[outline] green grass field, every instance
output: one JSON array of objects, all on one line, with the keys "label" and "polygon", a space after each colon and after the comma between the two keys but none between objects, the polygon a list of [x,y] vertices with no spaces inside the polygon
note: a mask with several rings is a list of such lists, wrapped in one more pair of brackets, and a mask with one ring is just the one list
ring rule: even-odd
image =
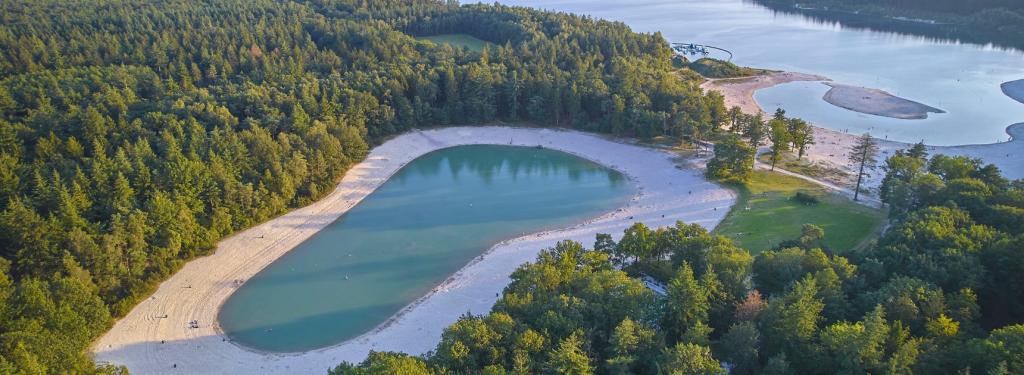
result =
[{"label": "green grass field", "polygon": [[[766,171],[755,171],[750,182],[743,186],[735,187],[739,195],[736,204],[714,232],[732,238],[737,245],[755,254],[775,246],[783,241],[796,239],[800,236],[802,225],[806,223],[817,225],[825,230],[825,245],[839,254],[862,245],[868,239],[876,235],[885,219],[885,215],[882,211],[858,204],[843,196],[829,192],[824,188],[802,179]],[[793,201],[792,196],[799,191],[809,192],[821,198],[819,204],[809,205]]]},{"label": "green grass field", "polygon": [[442,34],[438,35],[421,37],[417,39],[430,41],[439,44],[447,44],[457,48],[467,48],[473,51],[479,52],[483,51],[484,47],[491,44],[487,42],[467,34]]}]

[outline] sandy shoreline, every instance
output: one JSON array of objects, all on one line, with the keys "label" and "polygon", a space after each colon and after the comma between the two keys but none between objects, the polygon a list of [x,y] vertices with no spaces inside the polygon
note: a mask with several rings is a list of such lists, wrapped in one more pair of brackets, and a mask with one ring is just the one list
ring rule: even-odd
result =
[{"label": "sandy shoreline", "polygon": [[830,88],[823,96],[823,100],[838,107],[861,113],[899,119],[926,119],[929,113],[946,113],[942,110],[911,100],[893,95],[883,90],[870,88],[826,82]]},{"label": "sandy shoreline", "polygon": [[1019,80],[1011,81],[1001,84],[1001,89],[1004,94],[1013,99],[1019,102],[1024,103],[1024,79]]},{"label": "sandy shoreline", "polygon": [[[933,154],[959,155],[982,159],[983,162],[997,165],[1007,178],[1016,179],[1024,178],[1024,122],[1008,126],[1006,131],[1010,139],[1006,142],[987,144],[951,146],[929,146],[928,151]],[[757,90],[780,84],[796,81],[820,80],[827,81],[825,77],[799,73],[779,72],[772,73],[757,81],[730,81],[718,80],[706,82],[701,86],[706,90],[716,90],[723,94],[727,108],[737,104],[747,114],[766,113],[752,97]],[[815,162],[824,162],[853,173],[853,167],[849,165],[847,153],[860,134],[848,134],[818,126],[814,126],[816,143],[810,146],[805,158]],[[880,166],[886,158],[897,150],[909,148],[912,144],[901,142],[877,139],[880,149],[879,162]],[[873,190],[879,186],[884,175],[884,171],[876,170],[864,181],[864,186]],[[807,79],[814,76],[818,79]]]},{"label": "sandy shoreline", "polygon": [[[466,312],[487,313],[517,266],[535,258],[537,251],[565,238],[591,245],[597,232],[618,235],[633,222],[642,221],[651,226],[665,226],[680,220],[712,228],[723,218],[736,199],[732,191],[704,180],[699,171],[675,168],[674,155],[654,149],[616,142],[598,136],[572,131],[501,127],[456,127],[403,134],[373,149],[365,161],[352,168],[328,197],[220,241],[216,253],[189,263],[159,287],[151,297],[143,301],[91,347],[97,362],[127,365],[130,371],[141,374],[176,373],[200,374],[269,373],[320,373],[342,361],[361,361],[370,350],[399,351],[418,354],[434,349],[444,328]],[[457,272],[431,292],[371,332],[336,346],[298,354],[268,354],[247,350],[228,342],[215,325],[219,307],[236,288],[232,280],[249,278],[330,223],[368,195],[408,162],[430,151],[458,145],[475,144],[510,144],[529,146],[539,145],[577,155],[624,172],[639,192],[624,208],[570,228],[531,234],[499,243]],[[199,329],[187,328],[190,320],[199,320]]]},{"label": "sandy shoreline", "polygon": [[711,79],[705,82],[700,86],[706,91],[711,90],[721,92],[725,99],[726,107],[730,108],[734,106],[740,107],[743,112],[750,114],[758,113],[761,109],[753,96],[756,91],[782,84],[800,81],[830,81],[827,77],[809,74],[792,72],[773,72],[768,74],[751,77],[722,79]]}]

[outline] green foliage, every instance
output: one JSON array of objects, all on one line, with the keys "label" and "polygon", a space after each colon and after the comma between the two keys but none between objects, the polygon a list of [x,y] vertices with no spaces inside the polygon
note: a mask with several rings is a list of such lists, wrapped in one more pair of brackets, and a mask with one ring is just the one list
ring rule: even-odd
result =
[{"label": "green foliage", "polygon": [[869,133],[864,133],[851,148],[848,157],[849,162],[857,169],[854,200],[858,200],[861,189],[863,178],[870,176],[870,172],[875,169],[878,150],[878,146],[877,141],[873,139]]},{"label": "green foliage", "polygon": [[793,196],[793,200],[799,203],[806,205],[816,205],[821,203],[821,199],[817,196],[813,194],[806,191],[797,191]]},{"label": "green foliage", "polygon": [[648,373],[653,371],[652,364],[656,363],[659,351],[662,345],[659,334],[654,329],[627,317],[616,327],[610,340],[610,348],[611,352],[607,361],[609,373]]},{"label": "green foliage", "polygon": [[735,183],[745,183],[749,180],[753,171],[754,159],[756,152],[756,148],[740,140],[738,136],[732,135],[728,135],[722,140],[716,143],[714,149],[714,156],[707,162],[706,175],[709,178]]},{"label": "green foliage", "polygon": [[814,344],[822,320],[821,313],[826,305],[817,296],[817,285],[813,277],[807,277],[794,283],[792,289],[777,299],[771,300],[761,319],[759,328],[764,334],[764,345],[767,355],[785,354],[791,365],[797,369],[799,373],[821,373],[825,369],[820,366],[821,348]]},{"label": "green foliage", "polygon": [[[773,160],[790,148],[800,151],[813,142],[806,125],[779,112],[769,121],[726,109],[720,95],[704,95],[693,82],[680,80],[670,63],[671,50],[659,34],[636,34],[620,23],[513,7],[428,1],[236,1],[110,3],[90,0],[83,2],[5,2],[0,32],[0,184],[0,373],[119,373],[123,368],[96,368],[82,353],[92,340],[185,261],[209,252],[220,238],[325,195],[348,168],[365,157],[371,144],[409,129],[439,125],[518,121],[643,138],[704,139],[727,124],[756,146],[767,137],[773,142]],[[718,233],[755,233],[736,244],[695,224],[665,228],[631,227],[618,242],[599,236],[599,252],[565,241],[517,270],[491,313],[464,317],[447,329],[434,352],[422,358],[375,352],[359,365],[341,364],[332,373],[723,373],[717,358],[729,359],[740,373],[892,373],[1021,372],[1022,360],[1024,184],[1001,177],[997,168],[964,157],[927,156],[923,146],[890,157],[881,197],[892,206],[892,226],[877,244],[847,253],[878,223],[876,216],[825,198],[820,205],[796,207],[788,199],[802,184],[754,172],[741,197],[752,210],[735,209]],[[461,33],[491,44],[480,52],[421,42],[413,37]],[[670,283],[662,298],[628,273],[647,272]],[[765,236],[783,236],[793,244],[754,257],[740,247],[771,248]],[[856,161],[869,170],[873,152],[867,136]],[[728,138],[739,155],[721,160],[744,160],[747,148]],[[1001,20],[1005,13],[990,10],[977,17]],[[742,176],[745,168],[714,168]]]},{"label": "green foliage", "polygon": [[[848,198],[829,192],[820,186],[799,178],[760,170],[753,172],[749,182],[736,188],[738,195],[737,203],[716,229],[715,233],[729,237],[739,247],[749,250],[755,254],[767,249],[798,246],[805,224],[812,224],[822,229],[825,233],[818,247],[841,253],[860,247],[882,224],[885,218],[884,212],[852,202]],[[791,198],[801,190],[818,196],[820,203],[813,205],[803,204]]]},{"label": "green foliage", "polygon": [[771,163],[771,169],[774,170],[776,163],[781,157],[783,153],[790,150],[790,146],[794,139],[794,135],[790,132],[789,123],[785,115],[785,111],[781,109],[777,109],[774,116],[767,124],[768,131],[767,135],[769,140],[772,142],[770,147]]},{"label": "green foliage", "polygon": [[495,366],[511,371],[535,372],[561,369],[585,372],[597,365],[618,368],[647,365],[647,363],[632,363],[629,358],[652,358],[651,350],[661,347],[659,336],[645,326],[652,313],[646,310],[654,303],[653,293],[636,280],[630,278],[623,272],[613,270],[606,254],[583,249],[578,243],[561,242],[555,248],[543,251],[535,263],[522,266],[512,276],[512,281],[490,314],[484,317],[464,317],[445,331],[431,361],[435,365],[459,372]]},{"label": "green foliage", "polygon": [[470,35],[464,34],[444,34],[440,35],[435,35],[420,37],[418,39],[430,41],[437,44],[446,44],[456,48],[466,48],[471,51],[483,53],[485,48],[493,48],[493,46],[489,46],[488,43]]},{"label": "green foliage", "polygon": [[550,355],[551,358],[548,363],[549,370],[553,373],[572,375],[588,375],[593,373],[590,363],[590,359],[582,349],[583,341],[581,337],[581,331],[576,331],[565,339],[560,342],[558,346]]},{"label": "green foliage", "polygon": [[847,26],[872,28],[893,32],[915,34],[938,38],[952,39],[979,44],[993,44],[1017,48],[1024,48],[1024,4],[1014,0],[984,0],[966,1],[944,0],[935,1],[927,0],[758,0],[763,4],[788,12],[798,12],[831,22],[839,21]]},{"label": "green foliage", "polygon": [[373,352],[371,351],[367,358],[362,362],[357,365],[347,363],[343,363],[328,371],[328,375],[389,375],[393,374],[414,375],[429,375],[435,373],[429,370],[425,362],[420,359],[400,353],[380,352]]},{"label": "green foliage", "polygon": [[820,335],[821,343],[833,361],[832,368],[836,369],[836,374],[861,374],[881,370],[884,354],[885,344],[889,334],[889,328],[885,319],[884,311],[881,307],[877,307],[860,322],[853,323],[843,322],[836,323],[824,329]]},{"label": "green foliage", "polygon": [[729,373],[739,375],[754,374],[758,373],[760,369],[759,359],[760,353],[760,344],[761,336],[755,324],[749,321],[742,321],[730,327],[727,333],[722,336],[718,343],[716,353],[721,353],[721,358],[734,366]]},{"label": "green foliage", "polygon": [[684,336],[692,330],[696,329],[699,325],[706,324],[709,316],[710,305],[708,301],[709,297],[709,289],[704,285],[700,285],[694,276],[693,270],[688,263],[683,263],[676,275],[669,282],[667,286],[667,296],[668,302],[665,316],[661,325],[667,332],[670,338],[681,342]]},{"label": "green foliage", "polygon": [[711,58],[702,58],[685,65],[690,69],[700,74],[705,77],[712,78],[733,78],[753,76],[763,73],[763,71],[744,67],[740,67],[730,62]]},{"label": "green foliage", "polygon": [[[81,299],[98,298],[107,315],[120,316],[188,260],[209,253],[219,239],[326,195],[349,167],[365,158],[370,145],[410,129],[442,125],[516,121],[641,137],[697,137],[723,123],[721,96],[705,96],[695,83],[681,80],[669,63],[671,51],[660,34],[636,34],[622,24],[571,15],[494,5],[466,5],[435,1],[322,1],[220,0],[110,3],[96,0],[73,2],[47,0],[34,2],[4,2],[0,30],[0,170],[0,259],[10,261],[9,276],[15,290],[47,290],[37,299],[59,307],[62,295],[53,291],[62,277],[83,283]],[[28,315],[19,298],[0,325],[0,335],[11,337],[0,349],[0,365],[27,372],[79,372],[89,364],[82,352],[94,337],[108,327],[110,319],[91,315],[58,343],[50,315]],[[488,45],[478,51],[419,41],[413,36],[454,34]]]},{"label": "green foliage", "polygon": [[[699,225],[679,223],[672,227],[651,229],[639,223],[626,229],[618,244],[608,235],[598,235],[594,251],[570,241],[541,252],[536,262],[521,266],[489,315],[464,317],[445,331],[440,345],[423,359],[438,373],[495,373],[724,374],[726,369],[735,374],[990,373],[1019,373],[1024,330],[1018,323],[989,331],[985,328],[1017,314],[1009,302],[992,308],[976,290],[992,293],[984,277],[991,270],[1008,284],[1017,284],[1000,263],[972,262],[964,256],[1002,259],[1017,242],[989,241],[995,230],[971,223],[968,213],[947,207],[926,207],[913,212],[894,224],[877,244],[842,256],[820,249],[826,231],[814,225],[804,225],[793,247],[764,251],[754,258],[722,236],[712,236]],[[675,270],[658,296],[626,272],[667,267]],[[959,245],[968,251],[953,251]]]},{"label": "green foliage", "polygon": [[710,349],[706,347],[694,344],[686,343],[681,343],[668,350],[667,356],[668,358],[664,368],[667,369],[667,373],[673,375],[725,375],[727,372],[721,366],[712,356]]}]

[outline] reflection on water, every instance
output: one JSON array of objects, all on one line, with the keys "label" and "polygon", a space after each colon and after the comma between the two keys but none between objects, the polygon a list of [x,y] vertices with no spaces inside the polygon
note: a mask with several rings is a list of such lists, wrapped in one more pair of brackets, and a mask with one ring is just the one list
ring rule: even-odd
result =
[{"label": "reflection on water", "polygon": [[430,153],[408,164],[355,208],[247,282],[226,301],[218,320],[228,336],[248,347],[275,352],[295,352],[328,346],[365,333],[428,291],[492,245],[525,232],[568,226],[622,206],[632,190],[622,174],[568,154],[544,149],[498,146],[463,146]]},{"label": "reflection on water", "polygon": [[[1004,95],[998,86],[1004,82],[1024,78],[1024,55],[1021,51],[890,32],[844,27],[837,23],[813,19],[802,15],[780,12],[743,0],[638,0],[634,1],[546,0],[511,0],[504,3],[579,13],[624,22],[639,32],[660,32],[670,41],[696,42],[725,48],[737,54],[733,62],[741,65],[825,75],[840,83],[876,88],[948,111],[946,115],[933,115],[929,120],[903,120],[892,124],[880,117],[861,119],[876,123],[875,129],[887,129],[891,139],[912,142],[925,138],[935,145],[987,143],[1006,138],[1005,128],[1011,124],[1024,121],[1024,106]],[[821,94],[810,95],[808,90],[782,89],[771,96],[767,107],[782,106],[791,114],[804,117],[818,125],[838,130],[860,126],[848,123],[849,111],[834,106],[822,107]]]},{"label": "reflection on water", "polygon": [[848,28],[861,29],[898,33],[913,36],[923,36],[934,42],[941,42],[985,44],[991,44],[999,48],[1010,50],[1024,48],[1024,40],[1020,40],[1004,33],[993,32],[989,30],[977,30],[957,25],[903,20],[872,15],[860,14],[854,12],[808,8],[798,8],[785,4],[778,4],[768,1],[750,1],[754,4],[758,4],[778,12],[786,14],[803,16],[814,22],[824,25],[840,26]]}]

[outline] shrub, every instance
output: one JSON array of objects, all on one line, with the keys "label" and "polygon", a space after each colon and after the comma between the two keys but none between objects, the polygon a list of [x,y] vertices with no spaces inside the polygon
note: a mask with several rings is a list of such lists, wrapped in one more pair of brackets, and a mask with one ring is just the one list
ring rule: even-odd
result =
[{"label": "shrub", "polygon": [[816,195],[809,192],[803,191],[797,191],[792,198],[794,201],[807,205],[815,205],[820,203],[820,198]]}]

